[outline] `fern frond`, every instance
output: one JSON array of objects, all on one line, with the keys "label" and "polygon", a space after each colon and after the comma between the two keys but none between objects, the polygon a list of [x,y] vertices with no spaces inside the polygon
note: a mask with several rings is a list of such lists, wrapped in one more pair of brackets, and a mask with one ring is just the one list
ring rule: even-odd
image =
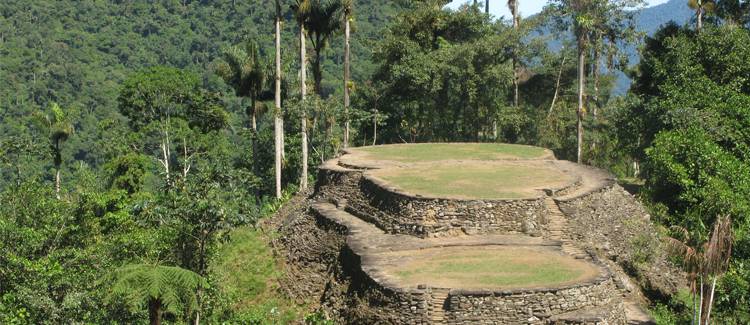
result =
[{"label": "fern frond", "polygon": [[181,307],[186,308],[194,308],[197,303],[195,293],[198,289],[207,287],[207,282],[199,275],[191,271],[177,267],[143,264],[131,264],[118,268],[111,276],[112,284],[110,299],[117,297],[122,297],[131,309],[146,305],[151,300],[158,300],[167,310],[176,311]]}]

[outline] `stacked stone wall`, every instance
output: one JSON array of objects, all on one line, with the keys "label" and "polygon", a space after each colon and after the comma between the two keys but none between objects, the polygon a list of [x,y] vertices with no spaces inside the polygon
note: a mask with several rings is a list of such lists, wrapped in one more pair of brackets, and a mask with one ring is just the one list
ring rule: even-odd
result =
[{"label": "stacked stone wall", "polygon": [[[670,261],[659,234],[651,222],[649,214],[633,195],[627,192],[615,182],[611,181],[585,194],[563,200],[558,200],[558,205],[568,218],[568,236],[581,246],[599,252],[610,261],[609,266],[613,270],[618,287],[626,291],[633,291],[640,287],[652,299],[664,299],[676,293],[679,288],[684,286],[684,276]],[[632,283],[629,276],[633,276],[638,283]]]},{"label": "stacked stone wall", "polygon": [[389,233],[407,234],[422,237],[463,234],[508,233],[523,233],[533,235],[543,235],[547,230],[546,210],[543,197],[527,199],[499,200],[468,200],[428,198],[403,192],[375,178],[364,174],[362,170],[347,169],[336,165],[328,164],[320,169],[319,180],[316,189],[316,196],[346,207],[347,211],[375,225]]},{"label": "stacked stone wall", "polygon": [[[361,246],[346,240],[347,244],[340,247],[339,267],[343,271],[340,276],[346,278],[347,287],[345,291],[339,292],[337,297],[328,297],[332,300],[343,300],[347,308],[340,317],[350,324],[367,323],[394,324],[427,324],[429,289],[407,289],[399,288],[382,283],[369,275],[362,267],[363,255]],[[326,229],[336,229],[336,233],[344,235],[351,232],[348,226],[331,219],[313,210],[311,212],[317,220],[316,224]]]},{"label": "stacked stone wall", "polygon": [[575,311],[586,308],[596,307],[599,312],[621,315],[617,310],[610,310],[623,307],[614,298],[619,296],[609,274],[604,274],[594,279],[568,287],[525,290],[508,290],[498,291],[486,290],[480,291],[458,290],[451,290],[449,307],[447,311],[448,318],[452,324],[495,324],[499,323],[510,324],[528,323],[539,324],[549,320],[551,316]]}]

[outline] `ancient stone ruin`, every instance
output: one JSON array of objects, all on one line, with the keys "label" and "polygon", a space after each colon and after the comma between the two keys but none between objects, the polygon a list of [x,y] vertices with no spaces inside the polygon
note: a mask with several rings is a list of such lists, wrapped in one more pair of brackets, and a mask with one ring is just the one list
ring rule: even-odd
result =
[{"label": "ancient stone ruin", "polygon": [[[286,261],[287,271],[284,287],[289,295],[303,302],[318,304],[329,316],[342,323],[357,324],[623,324],[642,316],[636,302],[641,292],[618,263],[630,260],[630,238],[638,231],[653,235],[647,215],[631,195],[618,186],[609,174],[597,169],[555,159],[551,152],[540,148],[487,144],[443,144],[436,145],[390,145],[348,150],[343,156],[329,161],[321,167],[314,193],[288,206],[277,226],[279,234],[275,247]],[[636,280],[653,288],[674,286],[662,273]],[[610,203],[627,208],[608,209]],[[602,238],[613,237],[617,243]]]}]

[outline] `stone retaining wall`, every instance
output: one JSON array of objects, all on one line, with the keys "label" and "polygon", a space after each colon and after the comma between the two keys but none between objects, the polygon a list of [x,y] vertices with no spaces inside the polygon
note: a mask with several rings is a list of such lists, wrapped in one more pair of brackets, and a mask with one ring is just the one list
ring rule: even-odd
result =
[{"label": "stone retaining wall", "polygon": [[623,303],[612,303],[614,304],[607,305],[597,308],[589,308],[553,317],[547,320],[546,323],[552,325],[605,325],[628,324],[628,321],[625,315],[625,309]]},{"label": "stone retaining wall", "polygon": [[[586,308],[595,307],[608,315],[623,316],[615,307],[621,308],[619,302],[612,299],[618,296],[610,276],[605,267],[597,263],[602,273],[598,277],[572,285],[555,288],[508,290],[450,290],[445,308],[445,319],[450,324],[542,324],[553,316]],[[348,280],[348,288],[333,300],[350,300],[345,304],[350,312],[355,304],[358,313],[344,315],[348,323],[370,323],[411,324],[428,323],[434,307],[430,302],[434,299],[431,287],[401,288],[374,276],[368,272],[376,272],[369,263],[367,268],[363,268],[363,261],[370,257],[366,254],[367,244],[360,241],[375,235],[360,227],[323,214],[315,209],[311,209],[318,228],[331,230],[338,234],[346,235],[346,245],[341,246],[341,256],[337,259]]]},{"label": "stone retaining wall", "polygon": [[[346,239],[347,244],[342,246],[338,265],[347,279],[348,287],[344,292],[339,292],[337,297],[331,299],[336,300],[349,300],[345,304],[347,309],[343,318],[350,324],[366,323],[395,324],[426,324],[427,320],[430,295],[427,289],[407,289],[397,288],[381,283],[370,276],[362,267],[363,254],[359,245],[353,245]],[[311,212],[317,220],[317,224],[323,228],[334,229],[342,235],[350,233],[348,227],[317,212],[313,208]]]},{"label": "stone retaining wall", "polygon": [[347,211],[375,225],[389,233],[407,234],[422,237],[432,237],[444,235],[494,233],[523,233],[533,235],[543,235],[547,230],[546,208],[542,197],[527,199],[499,200],[471,200],[427,198],[403,192],[360,170],[348,169],[330,162],[320,168],[319,181],[316,187],[316,197],[323,198],[337,204],[346,206]]},{"label": "stone retaining wall", "polygon": [[[612,261],[609,266],[615,273],[616,284],[622,289],[628,291],[638,290],[637,286],[653,299],[665,299],[677,292],[679,288],[685,286],[683,273],[669,261],[669,257],[662,243],[661,236],[651,222],[649,214],[636,198],[613,181],[585,194],[564,200],[556,200],[561,210],[568,219],[568,236],[581,246],[600,252],[602,256]],[[631,282],[629,276],[634,276],[637,284]]]},{"label": "stone retaining wall", "polygon": [[471,200],[428,198],[405,193],[372,176],[366,174],[360,181],[360,190],[369,201],[369,205],[375,207],[392,218],[391,220],[379,220],[382,228],[394,233],[401,233],[434,235],[449,232],[458,232],[469,234],[494,233],[536,233],[541,234],[545,229],[547,221],[544,217],[546,211],[543,197],[528,199],[500,200]]},{"label": "stone retaining wall", "polygon": [[[609,274],[607,273],[592,280],[568,287],[527,290],[482,291],[456,290],[451,290],[449,307],[446,312],[447,318],[453,324],[513,324],[526,323],[539,324],[553,316],[592,307],[609,309],[622,308],[621,302],[616,302],[612,299],[619,296]],[[616,310],[605,310],[609,314],[623,316]]]}]

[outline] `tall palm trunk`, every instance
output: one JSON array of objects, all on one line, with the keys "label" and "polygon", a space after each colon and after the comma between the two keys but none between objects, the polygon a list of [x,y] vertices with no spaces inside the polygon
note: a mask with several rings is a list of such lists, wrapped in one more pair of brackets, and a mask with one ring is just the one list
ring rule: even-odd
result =
[{"label": "tall palm trunk", "polygon": [[578,44],[578,97],[577,120],[577,163],[582,163],[583,135],[584,100],[585,82],[585,42],[583,39],[579,39]]},{"label": "tall palm trunk", "polygon": [[703,8],[699,7],[697,10],[697,31],[700,32],[702,28],[703,12]]},{"label": "tall palm trunk", "polygon": [[[592,60],[591,73],[593,80],[593,86],[592,101],[593,105],[586,105],[592,108],[592,117],[595,124],[598,118],[599,96],[599,65],[600,53],[599,42],[601,42],[601,37],[597,37],[596,42],[593,48],[593,55]],[[592,152],[596,149],[597,143],[597,139],[592,139],[590,147]]]},{"label": "tall palm trunk", "polygon": [[307,110],[305,102],[307,91],[306,78],[307,80],[306,61],[306,41],[304,24],[300,22],[300,66],[301,64],[300,73],[300,87],[302,106],[303,104],[301,121],[302,161],[302,173],[300,182],[300,186],[303,191],[308,188],[308,146],[307,123]]},{"label": "tall palm trunk", "polygon": [[[514,49],[512,56],[513,82],[514,91],[513,98],[513,105],[517,108],[519,104],[519,73],[517,49]],[[518,11],[518,0],[511,0],[507,2],[512,15],[514,32],[519,34],[520,26],[520,19]],[[488,2],[487,6],[490,4]],[[519,45],[517,43],[516,47]],[[520,43],[520,37],[519,40]]]},{"label": "tall palm trunk", "polygon": [[349,85],[350,79],[350,20],[348,15],[344,17],[345,23],[345,40],[344,63],[344,112],[345,124],[344,139],[343,144],[344,148],[348,148],[349,143],[350,123],[349,115],[350,97],[350,89]]},{"label": "tall palm trunk", "polygon": [[276,197],[281,199],[281,176],[282,154],[282,135],[281,104],[281,22],[281,18],[279,10],[277,8],[276,23],[276,44],[275,63],[276,67],[275,82],[275,165],[275,181]]},{"label": "tall palm trunk", "polygon": [[314,81],[314,90],[317,95],[322,96],[322,72],[321,68],[322,48],[314,48],[315,55],[313,61],[312,69]]},{"label": "tall palm trunk", "polygon": [[60,168],[58,165],[56,168],[55,182],[55,186],[56,198],[59,200],[61,198],[60,194],[61,182],[61,173]]},{"label": "tall palm trunk", "polygon": [[61,184],[61,167],[62,161],[60,149],[60,144],[59,140],[55,141],[53,149],[54,149],[54,155],[55,177],[55,188],[56,200],[61,198],[60,194]]}]

